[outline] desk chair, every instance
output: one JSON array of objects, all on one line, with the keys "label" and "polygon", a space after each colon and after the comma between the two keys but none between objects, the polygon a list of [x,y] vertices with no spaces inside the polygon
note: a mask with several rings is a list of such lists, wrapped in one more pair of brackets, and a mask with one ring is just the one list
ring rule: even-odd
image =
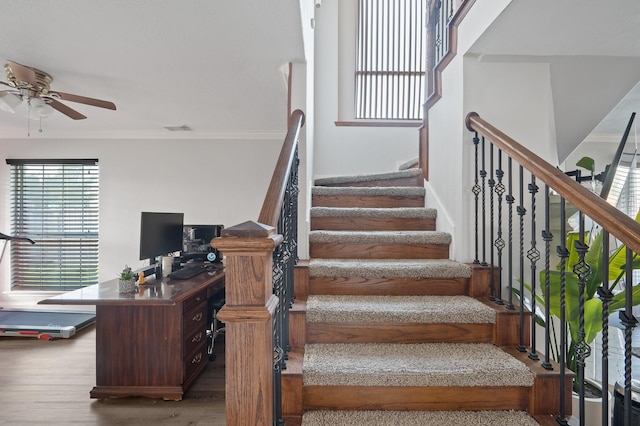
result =
[{"label": "desk chair", "polygon": [[209,318],[210,322],[207,330],[208,346],[208,355],[209,361],[214,361],[216,356],[214,353],[215,341],[217,337],[225,332],[224,323],[218,320],[217,315],[219,311],[225,304],[225,295],[224,291],[221,291],[212,297],[209,302]]}]

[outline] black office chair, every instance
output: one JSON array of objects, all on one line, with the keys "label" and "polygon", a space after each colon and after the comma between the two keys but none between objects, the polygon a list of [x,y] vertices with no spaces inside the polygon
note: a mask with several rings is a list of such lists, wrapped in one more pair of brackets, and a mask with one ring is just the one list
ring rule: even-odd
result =
[{"label": "black office chair", "polygon": [[225,295],[224,291],[220,291],[209,300],[209,326],[207,330],[208,346],[208,355],[209,361],[215,360],[216,356],[214,352],[215,342],[217,337],[225,332],[224,323],[218,320],[217,315],[219,311],[225,304]]}]

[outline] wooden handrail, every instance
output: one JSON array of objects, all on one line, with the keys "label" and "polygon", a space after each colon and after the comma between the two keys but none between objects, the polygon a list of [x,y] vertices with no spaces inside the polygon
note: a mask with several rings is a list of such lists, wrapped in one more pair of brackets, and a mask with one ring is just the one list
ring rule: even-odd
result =
[{"label": "wooden handrail", "polygon": [[305,118],[304,113],[300,110],[294,110],[290,116],[288,130],[266,194],[257,222],[277,228],[287,184],[287,180],[290,174],[301,127],[304,125]]},{"label": "wooden handrail", "polygon": [[516,161],[532,174],[550,187],[578,209],[605,229],[613,236],[625,244],[635,252],[640,253],[640,224],[609,204],[602,198],[580,185],[562,171],[547,162],[484,120],[476,112],[470,112],[466,118],[466,126],[470,131],[474,131],[483,136]]}]

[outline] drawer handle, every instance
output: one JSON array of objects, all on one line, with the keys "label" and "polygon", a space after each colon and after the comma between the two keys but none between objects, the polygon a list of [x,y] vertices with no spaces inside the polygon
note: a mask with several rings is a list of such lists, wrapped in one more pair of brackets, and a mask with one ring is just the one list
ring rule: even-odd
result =
[{"label": "drawer handle", "polygon": [[202,338],[203,333],[201,332],[200,332],[192,338],[192,342],[199,342],[203,339]]},{"label": "drawer handle", "polygon": [[193,316],[192,321],[198,322],[202,320],[203,317],[203,313],[201,312],[199,312]]},{"label": "drawer handle", "polygon": [[192,360],[192,364],[199,364],[201,361],[202,357],[202,353],[198,353]]}]

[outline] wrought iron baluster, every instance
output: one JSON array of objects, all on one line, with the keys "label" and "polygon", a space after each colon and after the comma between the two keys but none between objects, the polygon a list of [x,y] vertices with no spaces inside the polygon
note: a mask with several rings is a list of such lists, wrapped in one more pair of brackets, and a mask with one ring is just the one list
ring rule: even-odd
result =
[{"label": "wrought iron baluster", "polygon": [[508,302],[506,308],[509,310],[515,310],[515,307],[513,303],[513,204],[515,200],[513,196],[513,183],[512,162],[512,158],[508,157],[508,193],[506,197],[506,201],[508,205]]},{"label": "wrought iron baluster", "polygon": [[[559,356],[560,372],[560,395],[565,395],[566,391],[566,385],[565,383],[566,373],[567,335],[566,330],[567,326],[566,319],[566,266],[569,255],[566,245],[566,200],[561,196],[560,205],[560,244],[557,248],[557,253],[560,259],[560,352]],[[557,422],[562,425],[569,425],[566,416],[566,403],[565,398],[560,397],[560,413]]]},{"label": "wrought iron baluster", "polygon": [[519,165],[519,204],[517,208],[517,213],[520,217],[519,222],[519,253],[520,257],[519,270],[519,285],[520,297],[519,312],[520,316],[519,318],[520,322],[519,324],[520,328],[519,337],[520,340],[517,349],[521,352],[526,352],[526,348],[524,344],[524,301],[525,299],[524,288],[524,217],[526,214],[526,210],[524,207],[524,196],[523,191],[524,185],[523,170],[523,166]]},{"label": "wrought iron baluster", "polygon": [[637,324],[637,320],[633,314],[633,251],[628,247],[626,248],[625,283],[625,309],[619,312],[620,319],[625,328],[624,332],[625,336],[625,348],[624,355],[625,367],[624,376],[625,380],[624,387],[624,425],[632,425],[633,420],[632,401],[631,395],[632,387],[632,335],[633,329]]},{"label": "wrought iron baluster", "polygon": [[601,254],[604,261],[602,268],[602,281],[601,286],[597,289],[598,294],[602,301],[602,358],[601,362],[602,368],[602,405],[601,418],[603,426],[608,424],[610,419],[610,413],[608,401],[609,365],[609,318],[609,304],[613,298],[613,294],[609,287],[609,234],[604,228],[601,232],[603,237],[602,242],[602,249]]},{"label": "wrought iron baluster", "polygon": [[586,335],[584,322],[586,281],[591,273],[591,267],[585,260],[585,256],[589,249],[588,245],[584,242],[585,238],[585,233],[584,214],[579,210],[579,234],[578,239],[574,244],[578,257],[578,261],[573,267],[573,272],[578,276],[579,306],[579,326],[577,336],[577,340],[574,344],[577,367],[577,375],[580,413],[579,420],[581,425],[585,425],[585,388],[584,379],[586,358],[590,356],[591,349],[584,339]]},{"label": "wrought iron baluster", "polygon": [[[490,142],[490,157],[489,161],[490,175],[488,180],[490,203],[490,241],[493,241],[494,235],[494,199],[495,191],[494,168],[494,144]],[[494,251],[490,246],[490,259],[489,263],[490,267],[490,293],[489,300],[494,301],[496,300],[495,293],[494,259]]]},{"label": "wrought iron baluster", "polygon": [[484,135],[481,139],[481,148],[482,168],[480,171],[481,184],[482,224],[482,259],[480,264],[483,266],[487,266],[486,257],[486,244],[487,240],[486,233],[486,179],[487,173],[485,165],[485,140]]},{"label": "wrought iron baluster", "polygon": [[475,257],[473,261],[474,264],[480,264],[479,257],[479,195],[481,191],[479,184],[479,162],[478,151],[479,139],[476,132],[473,140],[475,157],[474,164],[475,173],[474,174],[474,184],[472,188],[472,191],[474,195],[474,199],[475,213],[474,218],[475,224],[474,229]]},{"label": "wrought iron baluster", "polygon": [[505,246],[505,243],[503,239],[502,226],[503,228],[502,219],[502,206],[503,196],[506,190],[506,189],[502,181],[503,180],[504,172],[502,169],[502,150],[498,148],[498,167],[496,170],[497,183],[495,189],[495,191],[498,196],[498,224],[497,237],[493,245],[497,248],[498,266],[498,275],[497,292],[495,300],[497,304],[501,305],[505,304],[502,298],[502,272],[503,274],[502,263],[503,258],[502,253]]},{"label": "wrought iron baluster", "polygon": [[298,173],[299,164],[298,151],[297,147],[295,148],[292,168],[289,174],[277,228],[277,232],[283,236],[283,242],[273,251],[273,294],[277,296],[279,301],[274,314],[273,340],[274,376],[273,392],[274,416],[273,425],[284,426],[282,407],[282,388],[281,379],[283,370],[287,368],[286,361],[288,357],[288,353],[291,349],[289,342],[289,312],[293,304],[294,286],[294,269],[298,260],[297,253],[297,233]]},{"label": "wrought iron baluster", "polygon": [[531,241],[531,247],[527,253],[527,258],[529,259],[531,267],[531,310],[532,314],[531,325],[531,345],[528,357],[533,360],[538,360],[539,358],[536,352],[536,324],[535,320],[536,304],[536,284],[537,280],[536,273],[536,264],[540,257],[540,253],[537,248],[536,237],[536,195],[539,189],[537,185],[535,176],[532,174],[530,183],[528,186],[529,193],[531,194]]},{"label": "wrought iron baluster", "polygon": [[550,334],[550,328],[551,324],[550,311],[549,307],[551,303],[550,300],[550,255],[551,249],[550,245],[554,235],[550,231],[550,193],[549,186],[545,184],[545,228],[542,232],[542,237],[545,244],[545,271],[544,294],[544,304],[547,308],[545,310],[545,351],[544,360],[541,365],[544,368],[548,370],[554,370],[550,361],[550,347],[551,343]]}]

